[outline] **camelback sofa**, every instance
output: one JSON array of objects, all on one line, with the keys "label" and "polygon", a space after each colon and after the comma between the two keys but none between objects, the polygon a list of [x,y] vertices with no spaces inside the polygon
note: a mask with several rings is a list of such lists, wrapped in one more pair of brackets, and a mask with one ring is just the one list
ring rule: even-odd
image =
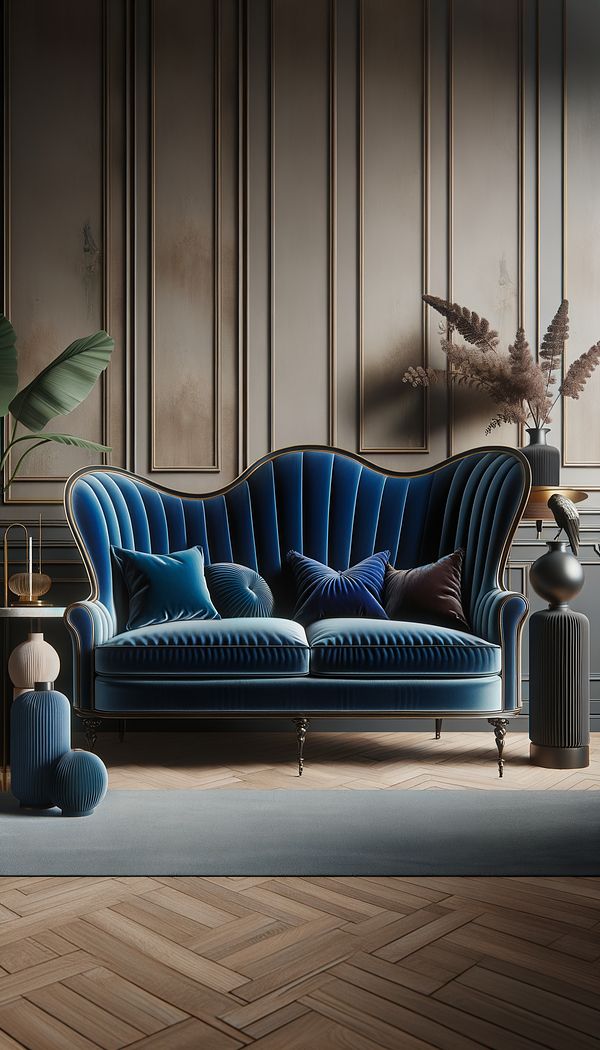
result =
[{"label": "camelback sofa", "polygon": [[[311,716],[432,717],[439,737],[442,717],[482,716],[494,726],[501,777],[507,720],[520,711],[520,634],[527,610],[526,598],[503,588],[503,570],[530,488],[530,469],[523,455],[506,447],[475,449],[414,474],[398,474],[373,465],[353,454],[324,446],[282,449],[264,457],[223,490],[202,496],[180,495],[117,468],[84,468],[72,476],[65,489],[66,514],[91,580],[90,599],[70,605],[65,615],[74,646],[74,708],[83,719],[91,748],[102,719],[246,716],[289,716],[297,725],[299,773],[303,767],[303,744]],[[285,554],[292,548],[341,571],[378,551],[390,549],[392,565],[405,569],[429,563],[460,548],[464,550],[462,595],[471,633],[416,623],[368,619],[321,620],[305,629],[290,619],[294,601]],[[126,633],[126,596],[113,568],[111,545],[148,553],[166,554],[196,545],[203,547],[206,563],[233,562],[257,569],[274,591],[276,617],[178,621]]]}]

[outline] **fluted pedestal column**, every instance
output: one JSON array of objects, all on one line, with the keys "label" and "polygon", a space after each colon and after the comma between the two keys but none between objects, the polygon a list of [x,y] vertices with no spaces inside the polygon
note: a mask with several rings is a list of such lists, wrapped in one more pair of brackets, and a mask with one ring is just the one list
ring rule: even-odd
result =
[{"label": "fluted pedestal column", "polygon": [[565,606],[535,613],[530,620],[530,698],[529,703],[530,747],[530,759],[532,763],[544,767],[561,769],[585,767],[589,765],[590,712],[589,657],[589,622],[586,616]]},{"label": "fluted pedestal column", "polygon": [[530,694],[529,698],[530,760],[535,765],[555,769],[583,768],[589,766],[590,708],[590,639],[588,617],[569,608],[568,601],[580,591],[584,579],[583,571],[578,561],[561,542],[550,541],[548,552],[535,562],[530,571],[531,582],[538,594],[550,603],[549,608],[531,615],[529,623]]}]

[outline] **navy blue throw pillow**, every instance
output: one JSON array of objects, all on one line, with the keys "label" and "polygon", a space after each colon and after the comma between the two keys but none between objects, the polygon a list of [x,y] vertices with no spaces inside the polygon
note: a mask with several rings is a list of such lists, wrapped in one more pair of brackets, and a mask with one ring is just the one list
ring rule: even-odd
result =
[{"label": "navy blue throw pillow", "polygon": [[131,630],[168,621],[195,619],[220,619],[219,615],[211,600],[204,574],[204,554],[199,546],[166,555],[157,555],[122,549],[112,546],[113,555],[122,572],[129,598],[129,612],[126,629]]},{"label": "navy blue throw pillow", "polygon": [[390,556],[390,551],[378,553],[341,572],[291,550],[286,557],[296,579],[297,597],[293,618],[305,626],[320,619],[340,617],[361,617],[383,619],[388,618],[381,602],[386,565]]},{"label": "navy blue throw pillow", "polygon": [[211,597],[221,617],[229,618],[238,617],[269,617],[273,615],[274,599],[269,585],[257,572],[248,567],[233,563],[216,563],[205,567],[205,576]]}]

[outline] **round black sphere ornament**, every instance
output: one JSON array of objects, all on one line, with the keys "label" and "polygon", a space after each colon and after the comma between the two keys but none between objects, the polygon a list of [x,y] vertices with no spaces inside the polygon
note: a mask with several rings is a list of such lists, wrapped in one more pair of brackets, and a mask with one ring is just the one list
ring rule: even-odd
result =
[{"label": "round black sphere ornament", "polygon": [[584,582],[584,575],[582,567],[577,558],[567,548],[566,542],[560,541],[551,541],[547,543],[548,550],[530,568],[530,581],[536,592],[553,608],[566,604],[580,592]]}]

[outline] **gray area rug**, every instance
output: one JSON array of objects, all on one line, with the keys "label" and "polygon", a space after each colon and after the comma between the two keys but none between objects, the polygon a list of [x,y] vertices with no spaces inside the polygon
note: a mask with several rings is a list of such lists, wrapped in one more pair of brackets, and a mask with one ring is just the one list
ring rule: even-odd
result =
[{"label": "gray area rug", "polygon": [[21,811],[11,795],[0,795],[0,876],[126,876],[153,875],[241,876],[260,875],[449,876],[600,876],[600,792],[514,791],[501,789],[497,791],[467,790],[380,791],[304,790],[111,791],[95,813],[85,818],[62,818],[58,809],[39,814]]}]

